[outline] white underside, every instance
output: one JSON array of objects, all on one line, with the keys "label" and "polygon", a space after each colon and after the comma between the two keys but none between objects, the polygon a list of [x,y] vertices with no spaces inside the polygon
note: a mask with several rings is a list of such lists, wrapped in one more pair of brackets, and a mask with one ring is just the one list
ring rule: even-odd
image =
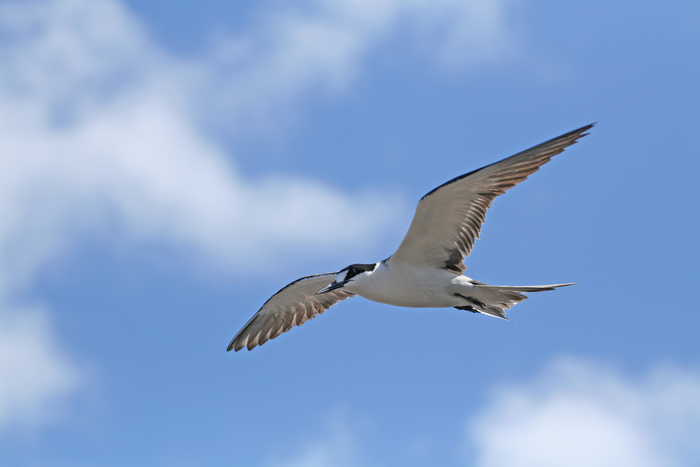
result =
[{"label": "white underside", "polygon": [[358,275],[345,285],[345,289],[372,301],[398,306],[409,307],[429,307],[434,308],[463,306],[470,303],[455,294],[459,293],[465,296],[477,297],[478,293],[468,277],[444,269],[430,268],[413,268],[381,262],[373,272]]}]

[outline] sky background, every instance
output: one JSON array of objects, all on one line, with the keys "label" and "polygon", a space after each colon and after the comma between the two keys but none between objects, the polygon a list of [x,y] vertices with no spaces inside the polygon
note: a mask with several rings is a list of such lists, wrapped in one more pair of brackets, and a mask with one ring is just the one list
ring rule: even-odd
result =
[{"label": "sky background", "polygon": [[[700,311],[697,297],[700,274],[700,160],[697,141],[700,116],[700,5],[696,2],[546,2],[530,0],[358,0],[336,1],[8,0],[0,1],[0,459],[3,466],[161,466],[250,465],[269,467],[382,466],[691,466],[700,464]],[[269,296],[298,277],[384,259],[397,248],[421,196],[447,180],[594,121],[598,123],[585,138],[496,201],[467,264],[469,277],[492,284],[527,285],[576,281],[577,286],[536,295],[509,311],[511,323],[452,309],[400,309],[355,298],[251,352],[226,353],[226,345]]]}]

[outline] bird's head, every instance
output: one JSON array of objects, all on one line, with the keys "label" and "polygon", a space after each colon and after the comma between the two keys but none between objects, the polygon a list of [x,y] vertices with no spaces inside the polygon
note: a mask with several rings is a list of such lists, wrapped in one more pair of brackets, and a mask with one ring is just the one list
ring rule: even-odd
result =
[{"label": "bird's head", "polygon": [[317,291],[316,294],[322,294],[341,288],[354,281],[359,280],[372,274],[377,265],[375,264],[354,264],[344,268],[338,272],[334,281],[330,284]]}]

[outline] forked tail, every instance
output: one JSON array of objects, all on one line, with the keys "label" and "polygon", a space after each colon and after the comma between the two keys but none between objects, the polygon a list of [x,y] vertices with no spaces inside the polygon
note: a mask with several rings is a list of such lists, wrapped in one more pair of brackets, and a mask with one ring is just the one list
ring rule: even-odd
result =
[{"label": "forked tail", "polygon": [[524,293],[547,291],[566,286],[574,285],[576,283],[566,283],[564,284],[558,284],[534,286],[493,286],[484,284],[480,285],[473,285],[474,289],[469,297],[461,294],[456,294],[468,301],[468,305],[454,307],[458,309],[471,311],[475,313],[483,313],[506,320],[505,311],[528,298]]}]

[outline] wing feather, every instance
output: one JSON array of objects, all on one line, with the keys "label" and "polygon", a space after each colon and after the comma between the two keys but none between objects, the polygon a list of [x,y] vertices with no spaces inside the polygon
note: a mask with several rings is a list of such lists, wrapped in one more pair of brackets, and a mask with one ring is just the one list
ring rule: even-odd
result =
[{"label": "wing feather", "polygon": [[552,158],[584,136],[593,125],[591,124],[565,134],[495,163],[457,177],[432,190],[419,201],[413,220],[405,237],[395,254],[389,260],[389,264],[398,263],[427,267],[444,268],[460,274],[466,269],[462,260],[471,253],[493,199],[524,180]]},{"label": "wing feather", "polygon": [[288,331],[294,326],[298,326],[321,314],[333,305],[356,294],[340,289],[319,295],[314,293],[332,282],[338,273],[334,272],[303,277],[289,284],[272,296],[236,335],[230,343],[227,349],[238,351],[245,347],[250,350]]}]

